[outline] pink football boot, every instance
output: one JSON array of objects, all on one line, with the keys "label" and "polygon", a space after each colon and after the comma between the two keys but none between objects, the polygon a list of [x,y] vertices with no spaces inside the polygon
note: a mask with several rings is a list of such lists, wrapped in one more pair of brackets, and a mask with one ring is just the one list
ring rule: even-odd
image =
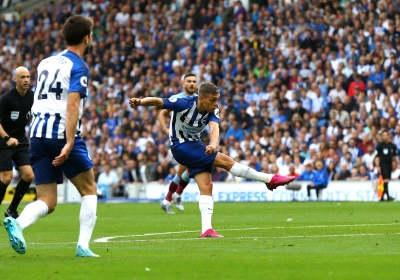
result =
[{"label": "pink football boot", "polygon": [[213,238],[223,238],[223,236],[219,234],[212,228],[207,230],[202,234],[200,234],[200,238],[204,238],[208,237]]},{"label": "pink football boot", "polygon": [[272,191],[278,187],[278,186],[282,186],[290,183],[294,181],[296,177],[292,176],[284,176],[277,174],[275,174],[269,183],[266,183],[267,188]]}]

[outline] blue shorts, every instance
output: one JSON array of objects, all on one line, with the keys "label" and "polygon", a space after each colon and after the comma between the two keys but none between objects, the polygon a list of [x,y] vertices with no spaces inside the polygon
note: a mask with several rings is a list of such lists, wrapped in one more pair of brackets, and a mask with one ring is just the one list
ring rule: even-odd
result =
[{"label": "blue shorts", "polygon": [[76,138],[71,152],[67,160],[60,166],[56,167],[52,165],[52,161],[58,156],[59,156],[66,142],[65,139],[30,138],[30,154],[31,164],[34,172],[36,184],[44,184],[56,182],[58,184],[63,183],[63,172],[68,179],[73,178],[79,174],[92,168],[93,164],[92,160],[90,159],[85,145],[82,139]]},{"label": "blue shorts", "polygon": [[192,178],[198,173],[206,171],[211,173],[213,165],[213,163],[218,152],[213,153],[215,154],[209,155],[205,154],[206,146],[200,141],[191,141],[173,145],[171,150],[174,157],[177,162],[187,167],[189,172],[189,177]]}]

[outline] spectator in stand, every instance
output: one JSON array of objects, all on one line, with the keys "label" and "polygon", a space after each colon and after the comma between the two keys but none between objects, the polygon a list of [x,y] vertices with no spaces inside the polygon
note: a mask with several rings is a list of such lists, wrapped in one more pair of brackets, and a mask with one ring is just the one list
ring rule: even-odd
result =
[{"label": "spectator in stand", "polygon": [[296,174],[296,169],[294,164],[291,164],[289,167],[289,171],[288,176],[292,176],[296,177],[296,179],[300,176],[297,172]]},{"label": "spectator in stand", "polygon": [[[117,174],[114,170],[111,170],[111,166],[108,164],[104,164],[103,167],[104,171],[100,173],[97,183],[98,186],[105,186],[106,188],[110,187],[113,191],[113,193],[118,190],[119,186],[119,180]],[[97,193],[101,198],[103,195],[103,191],[99,188]]]},{"label": "spectator in stand", "polygon": [[351,82],[348,89],[347,95],[350,97],[355,97],[356,95],[356,90],[357,92],[361,91],[365,91],[366,90],[365,83],[362,81],[361,76],[357,73],[355,74],[354,75],[354,81]]},{"label": "spectator in stand", "polygon": [[297,181],[311,181],[314,179],[315,175],[315,170],[313,170],[313,161],[310,159],[306,159],[304,163],[305,168],[304,172],[300,174],[300,175],[297,179]]},{"label": "spectator in stand", "polygon": [[126,161],[126,166],[124,170],[122,179],[122,183],[137,183],[141,181],[139,170],[136,160],[130,159]]},{"label": "spectator in stand", "polygon": [[212,181],[215,182],[223,182],[227,180],[228,176],[229,173],[225,170],[221,168],[218,167],[217,166],[212,174]]},{"label": "spectator in stand", "polygon": [[348,168],[348,166],[346,162],[342,162],[344,163],[341,163],[341,169],[339,175],[338,180],[346,180],[351,177],[351,174]]},{"label": "spectator in stand", "polygon": [[149,160],[148,156],[149,155],[140,153],[137,155],[137,159],[139,166],[139,172],[141,177],[141,181],[145,184],[149,182],[155,181],[156,175],[156,166],[150,161]]},{"label": "spectator in stand", "polygon": [[364,166],[368,168],[368,169],[372,167],[373,162],[376,156],[376,152],[373,144],[371,144],[367,146],[367,153],[363,155],[362,160],[362,164],[363,162]]},{"label": "spectator in stand", "polygon": [[315,189],[316,193],[317,200],[320,200],[320,193],[322,189],[327,188],[328,184],[328,176],[327,172],[324,168],[323,163],[322,161],[317,161],[316,164],[316,171],[313,177],[312,182],[308,185],[307,186],[307,194],[309,199],[311,200],[311,189]]},{"label": "spectator in stand", "polygon": [[278,112],[277,116],[273,118],[273,123],[276,124],[281,124],[287,122],[287,118],[286,117],[283,113],[284,113],[284,108],[283,106],[279,106],[278,111]]},{"label": "spectator in stand", "polygon": [[236,142],[237,141],[241,141],[244,139],[245,133],[244,135],[244,130],[240,127],[238,122],[235,118],[235,120],[233,120],[231,127],[228,129],[225,135],[226,138],[229,138],[230,136],[234,136]]},{"label": "spectator in stand", "polygon": [[366,155],[364,154],[368,153],[368,146],[373,145],[373,143],[371,139],[370,140],[370,135],[366,133],[365,132],[362,136],[362,141],[358,143],[357,147],[360,149],[361,149],[362,155]]},{"label": "spectator in stand", "polygon": [[328,181],[334,180],[334,181],[338,180],[338,176],[339,177],[337,172],[336,171],[335,164],[332,160],[328,165],[326,169],[328,176]]},{"label": "spectator in stand", "polygon": [[351,155],[351,161],[354,162],[358,157],[362,157],[363,155],[362,150],[358,147],[356,145],[356,140],[353,138],[349,140],[348,145],[348,151]]},{"label": "spectator in stand", "polygon": [[370,180],[371,178],[370,174],[369,174],[368,170],[364,165],[360,165],[359,170],[359,176],[361,181],[363,181]]},{"label": "spectator in stand", "polygon": [[344,97],[345,99],[346,94],[345,90],[342,88],[342,84],[340,82],[336,82],[335,84],[335,88],[329,91],[329,97],[331,101],[335,100],[335,98],[340,98],[338,99],[342,102],[344,102]]}]

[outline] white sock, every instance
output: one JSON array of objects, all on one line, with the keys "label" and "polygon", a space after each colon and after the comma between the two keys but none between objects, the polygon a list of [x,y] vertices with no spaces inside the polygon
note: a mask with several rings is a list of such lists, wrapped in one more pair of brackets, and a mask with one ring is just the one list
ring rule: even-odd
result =
[{"label": "white sock", "polygon": [[165,199],[164,199],[162,203],[164,204],[162,205],[170,205],[171,203],[171,202]]},{"label": "white sock", "polygon": [[243,164],[239,163],[236,162],[233,166],[229,171],[232,175],[257,181],[263,182],[265,183],[269,183],[274,175],[275,174],[269,174],[258,172],[255,170]]},{"label": "white sock", "polygon": [[42,200],[38,200],[36,201],[31,203],[26,206],[18,218],[16,219],[23,230],[36,222],[38,219],[46,216],[48,212],[48,208],[47,204],[43,201]]},{"label": "white sock", "polygon": [[80,219],[80,230],[78,244],[85,250],[89,248],[89,244],[95,224],[97,218],[96,214],[97,206],[97,195],[88,195],[82,197],[81,207],[79,219]]},{"label": "white sock", "polygon": [[212,196],[202,195],[200,195],[199,200],[199,208],[201,213],[202,225],[202,233],[211,228],[212,228],[211,222],[212,220],[213,208],[213,204],[214,204]]}]

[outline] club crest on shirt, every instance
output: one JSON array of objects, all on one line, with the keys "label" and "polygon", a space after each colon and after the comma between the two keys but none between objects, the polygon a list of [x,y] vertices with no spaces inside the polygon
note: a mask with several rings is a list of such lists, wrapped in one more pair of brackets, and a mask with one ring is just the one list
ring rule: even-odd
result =
[{"label": "club crest on shirt", "polygon": [[219,109],[215,109],[214,113],[217,118],[219,119],[220,118],[219,113]]},{"label": "club crest on shirt", "polygon": [[386,149],[383,149],[383,154],[387,155],[388,153],[388,149],[384,148]]},{"label": "club crest on shirt", "polygon": [[11,111],[11,113],[10,117],[12,121],[14,121],[18,119],[19,115],[19,111]]},{"label": "club crest on shirt", "polygon": [[82,76],[80,79],[80,82],[83,87],[87,87],[87,77],[86,76]]},{"label": "club crest on shirt", "polygon": [[26,115],[26,119],[30,119],[32,117],[32,113],[30,110]]}]

